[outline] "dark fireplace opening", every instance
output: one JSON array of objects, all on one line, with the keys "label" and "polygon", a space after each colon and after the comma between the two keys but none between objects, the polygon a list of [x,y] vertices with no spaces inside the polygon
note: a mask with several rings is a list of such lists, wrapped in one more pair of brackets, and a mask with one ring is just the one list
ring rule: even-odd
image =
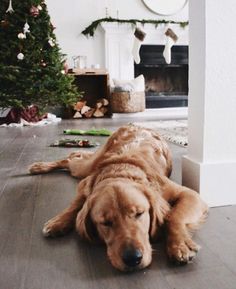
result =
[{"label": "dark fireplace opening", "polygon": [[188,46],[173,46],[171,53],[172,59],[170,64],[166,63],[163,55],[164,45],[142,45],[140,51],[140,55],[141,61],[139,65],[135,64],[135,77],[143,73],[145,81],[146,108],[178,107],[188,105]]}]

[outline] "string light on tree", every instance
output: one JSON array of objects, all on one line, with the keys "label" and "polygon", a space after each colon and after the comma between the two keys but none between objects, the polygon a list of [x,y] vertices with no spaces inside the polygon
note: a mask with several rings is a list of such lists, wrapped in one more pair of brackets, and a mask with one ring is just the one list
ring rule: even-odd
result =
[{"label": "string light on tree", "polygon": [[37,7],[40,12],[42,9],[43,9],[41,5],[38,5]]}]

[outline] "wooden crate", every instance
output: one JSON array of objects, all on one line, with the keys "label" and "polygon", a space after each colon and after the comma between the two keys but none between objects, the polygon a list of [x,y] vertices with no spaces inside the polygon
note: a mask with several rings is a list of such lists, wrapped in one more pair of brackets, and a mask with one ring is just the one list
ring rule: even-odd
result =
[{"label": "wooden crate", "polygon": [[69,73],[75,77],[74,83],[78,86],[79,90],[83,92],[83,100],[87,100],[87,105],[91,107],[95,107],[95,105],[98,99],[105,98],[109,101],[108,110],[108,111],[105,115],[105,117],[111,117],[112,115],[110,95],[109,79],[109,75],[107,71],[106,70],[94,69],[75,69],[73,73]]}]

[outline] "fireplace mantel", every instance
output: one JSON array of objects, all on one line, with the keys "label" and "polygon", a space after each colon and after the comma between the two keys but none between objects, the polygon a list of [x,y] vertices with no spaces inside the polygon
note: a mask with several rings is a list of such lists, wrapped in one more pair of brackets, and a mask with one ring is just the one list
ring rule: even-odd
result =
[{"label": "fireplace mantel", "polygon": [[[120,79],[130,79],[134,78],[134,62],[132,54],[132,49],[134,37],[134,31],[135,27],[130,24],[106,23],[101,23],[101,27],[103,28],[105,35],[105,65],[109,72],[111,79],[115,78]],[[165,32],[167,28],[171,28],[178,36],[178,40],[176,45],[188,45],[188,25],[184,29],[177,24],[161,24],[156,27],[151,24],[145,24],[145,26],[137,25],[146,32],[146,36],[143,42],[143,45],[164,45],[166,37]]]}]

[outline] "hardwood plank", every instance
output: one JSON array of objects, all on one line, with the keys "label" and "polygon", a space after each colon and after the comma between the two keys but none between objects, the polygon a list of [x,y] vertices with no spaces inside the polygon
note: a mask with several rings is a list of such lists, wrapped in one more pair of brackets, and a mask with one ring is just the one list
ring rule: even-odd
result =
[{"label": "hardwood plank", "polygon": [[[6,168],[7,175],[1,175],[1,179],[5,178],[5,184],[3,188],[0,203],[0,231],[1,239],[5,241],[0,243],[0,256],[1,260],[0,275],[5,277],[1,282],[1,288],[18,288],[19,284],[24,280],[30,251],[31,234],[34,211],[35,201],[41,176],[32,176],[28,175],[27,167],[34,159],[43,158],[42,153],[39,148],[44,146],[47,137],[42,137],[42,131],[35,128],[22,128],[15,142],[8,146],[3,155],[0,161],[0,163],[4,170]],[[33,137],[38,130],[40,138]]]},{"label": "hardwood plank", "polygon": [[235,223],[236,223],[236,206],[227,206],[219,208],[218,207],[218,212],[221,213],[224,218],[229,221],[229,220]]},{"label": "hardwood plank", "polygon": [[9,133],[9,128],[0,128],[0,155],[1,155],[10,143],[13,142],[19,132],[19,131],[14,130],[10,132]]},{"label": "hardwood plank", "polygon": [[[12,177],[11,180],[4,189],[0,202],[0,234],[1,238],[0,247],[0,277],[1,275],[0,284],[0,288],[17,288],[24,277],[30,248],[29,244],[31,238],[30,233],[32,225],[32,221],[34,212],[34,205],[36,193],[40,178],[40,175],[33,179],[30,175],[29,177]],[[26,163],[24,158],[19,163],[18,168],[13,172],[17,174],[22,173],[22,169]]]},{"label": "hardwood plank", "polygon": [[[29,154],[31,154],[31,158],[29,158],[29,162],[31,163],[37,159],[39,148],[41,148],[46,141],[47,135],[44,137],[40,136],[41,132],[38,128],[18,128],[19,132],[13,142],[8,145],[0,156],[0,197],[4,188],[7,184],[11,176],[11,172],[15,169],[25,150]],[[40,131],[39,137],[36,136],[37,131]]]},{"label": "hardwood plank", "polygon": [[205,288],[210,289],[235,289],[236,279],[235,275],[229,270],[223,266],[217,266],[217,264],[210,269],[206,270],[201,270],[192,272],[177,274],[170,275],[166,276],[166,279],[172,288],[179,289],[201,289]]},{"label": "hardwood plank", "polygon": [[[218,263],[220,262],[226,266],[230,270],[236,274],[236,258],[235,260],[236,252],[236,235],[235,222],[228,218],[224,216],[223,212],[227,210],[228,211],[227,207],[223,207],[221,208],[217,208],[211,209],[209,218],[199,233],[199,237],[207,246],[208,250],[214,254],[219,258]],[[234,212],[236,208],[234,205],[231,209],[232,212]],[[224,214],[228,215],[227,213]]]}]

